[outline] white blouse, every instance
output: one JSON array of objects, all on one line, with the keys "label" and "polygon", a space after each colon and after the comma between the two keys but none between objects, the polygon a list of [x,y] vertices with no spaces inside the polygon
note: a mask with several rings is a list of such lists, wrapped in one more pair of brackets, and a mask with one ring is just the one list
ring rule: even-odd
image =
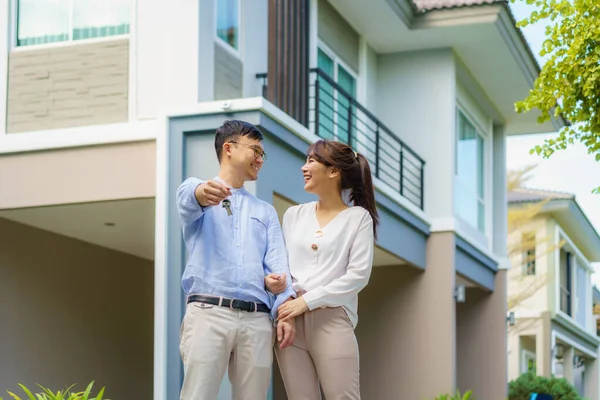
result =
[{"label": "white blouse", "polygon": [[307,291],[303,296],[310,310],[325,307],[343,307],[355,328],[358,321],[358,294],[368,283],[372,269],[374,241],[372,217],[364,208],[356,206],[343,210],[324,227],[320,227],[316,215],[317,201],[291,207],[284,214],[282,227],[288,256],[293,288],[296,291]]}]

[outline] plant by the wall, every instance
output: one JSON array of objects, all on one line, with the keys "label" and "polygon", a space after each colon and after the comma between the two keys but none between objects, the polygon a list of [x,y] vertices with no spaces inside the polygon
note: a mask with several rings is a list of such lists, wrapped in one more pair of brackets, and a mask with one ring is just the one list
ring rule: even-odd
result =
[{"label": "plant by the wall", "polygon": [[[102,388],[95,397],[90,397],[92,396],[91,392],[94,384],[93,380],[84,391],[78,392],[72,392],[73,385],[63,391],[53,392],[49,389],[39,385],[43,392],[34,394],[26,387],[20,383],[19,385],[27,397],[22,398],[12,392],[7,391],[10,396],[15,400],[102,400],[104,395],[105,388]],[[0,400],[2,400],[1,396]]]},{"label": "plant by the wall", "polygon": [[472,392],[470,391],[465,392],[462,396],[458,390],[455,395],[452,395],[446,394],[436,397],[435,400],[468,400],[472,398]]},{"label": "plant by the wall", "polygon": [[532,393],[541,393],[550,395],[557,400],[583,400],[572,385],[565,378],[548,378],[535,375],[531,373],[525,373],[515,380],[509,383],[509,400],[529,400]]}]

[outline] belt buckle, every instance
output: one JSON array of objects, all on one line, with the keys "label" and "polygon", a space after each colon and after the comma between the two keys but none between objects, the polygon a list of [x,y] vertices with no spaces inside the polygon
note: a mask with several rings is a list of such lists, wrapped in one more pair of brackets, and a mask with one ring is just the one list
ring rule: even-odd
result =
[{"label": "belt buckle", "polygon": [[254,310],[252,312],[256,313],[257,312],[258,304],[256,302],[252,302],[254,305]]},{"label": "belt buckle", "polygon": [[234,302],[236,300],[232,299],[230,300],[230,304],[229,306],[230,310],[234,310],[234,306],[233,308]]}]

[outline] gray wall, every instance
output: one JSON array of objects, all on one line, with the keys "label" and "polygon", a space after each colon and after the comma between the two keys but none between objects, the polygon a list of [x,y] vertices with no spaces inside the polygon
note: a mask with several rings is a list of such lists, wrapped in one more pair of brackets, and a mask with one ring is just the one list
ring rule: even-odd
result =
[{"label": "gray wall", "polygon": [[106,397],[112,399],[147,400],[152,398],[153,371],[153,266],[152,262],[5,220],[0,219],[0,350],[0,394],[6,390],[17,391],[19,382],[31,387],[38,383],[58,390],[75,383],[80,390],[94,379],[98,388],[106,386]]},{"label": "gray wall", "polygon": [[242,97],[242,63],[240,59],[236,57],[226,50],[222,45],[215,43],[215,72],[214,95],[214,100],[231,99]]},{"label": "gray wall", "polygon": [[112,123],[128,121],[129,69],[129,39],[124,39],[46,48],[13,52],[9,55],[7,119],[7,133]]},{"label": "gray wall", "polygon": [[333,7],[327,0],[320,0],[318,4],[318,37],[329,47],[348,65],[357,73],[359,70],[359,35],[350,25]]}]

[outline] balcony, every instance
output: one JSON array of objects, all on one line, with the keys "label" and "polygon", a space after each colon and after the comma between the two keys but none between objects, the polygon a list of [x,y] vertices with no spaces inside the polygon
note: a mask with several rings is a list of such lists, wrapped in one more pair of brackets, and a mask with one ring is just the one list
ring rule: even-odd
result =
[{"label": "balcony", "polygon": [[[421,209],[424,207],[424,160],[420,157],[395,134],[362,105],[349,93],[320,69],[311,69],[309,74],[308,119],[308,128],[318,136],[325,139],[344,142],[363,155],[369,160],[374,175],[395,190],[402,196]],[[263,96],[267,98],[267,73],[256,74],[257,79],[263,79]]]}]

